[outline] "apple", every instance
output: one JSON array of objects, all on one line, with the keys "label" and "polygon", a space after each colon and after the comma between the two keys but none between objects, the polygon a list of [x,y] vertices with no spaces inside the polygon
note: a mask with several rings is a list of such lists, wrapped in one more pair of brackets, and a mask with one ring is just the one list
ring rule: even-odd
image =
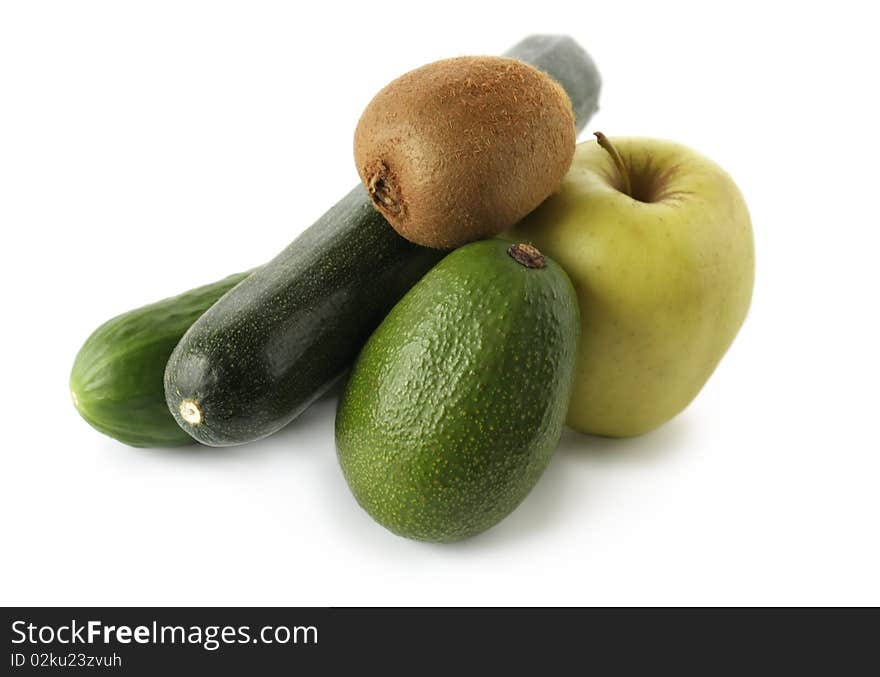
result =
[{"label": "apple", "polygon": [[580,432],[617,437],[638,435],[656,428],[683,410],[698,394],[731,344],[743,322],[750,304],[754,279],[754,244],[749,214],[742,195],[729,175],[716,164],[687,147],[669,141],[634,137],[608,139],[599,133],[596,139],[578,145],[571,167],[558,191],[506,235],[519,241],[529,241],[555,260],[568,272],[579,298],[582,329],[574,388],[566,423]]}]

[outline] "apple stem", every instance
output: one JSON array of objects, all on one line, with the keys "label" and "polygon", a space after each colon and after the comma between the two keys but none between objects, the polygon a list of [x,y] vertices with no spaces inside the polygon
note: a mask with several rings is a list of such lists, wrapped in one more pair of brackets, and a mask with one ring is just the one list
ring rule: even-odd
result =
[{"label": "apple stem", "polygon": [[594,135],[597,139],[599,146],[609,153],[616,167],[622,183],[622,191],[632,198],[632,188],[628,170],[620,154],[608,138],[601,132],[594,132]]}]

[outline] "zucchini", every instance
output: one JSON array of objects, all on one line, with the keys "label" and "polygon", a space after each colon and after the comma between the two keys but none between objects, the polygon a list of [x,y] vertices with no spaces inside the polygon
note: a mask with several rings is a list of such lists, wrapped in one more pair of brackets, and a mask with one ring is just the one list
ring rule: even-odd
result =
[{"label": "zucchini", "polygon": [[167,409],[163,385],[163,375],[168,358],[179,340],[194,321],[224,294],[245,278],[249,273],[240,273],[167,299],[122,314],[104,323],[91,334],[77,353],[70,377],[70,390],[73,402],[80,415],[94,428],[126,444],[137,447],[176,446],[194,443],[193,439],[179,427]]},{"label": "zucchini", "polygon": [[[165,372],[165,393],[168,407],[181,427],[198,441],[215,447],[240,444],[266,437],[287,424],[319,397],[351,364],[363,344],[390,309],[417,280],[443,257],[444,253],[419,247],[399,237],[372,205],[366,192],[360,184],[275,258],[224,297],[191,326],[172,353]],[[551,76],[560,78],[575,106],[577,129],[582,129],[595,108],[599,82],[593,63],[576,42],[566,36],[532,36],[513,48],[506,55],[532,62]]]},{"label": "zucchini", "polygon": [[347,368],[366,339],[398,299],[445,254],[412,244],[397,235],[371,204],[364,189],[359,185],[275,258],[241,284],[191,326],[170,356],[165,373],[165,393],[169,409],[182,428],[202,443],[217,447],[238,444],[268,436],[298,415]]}]

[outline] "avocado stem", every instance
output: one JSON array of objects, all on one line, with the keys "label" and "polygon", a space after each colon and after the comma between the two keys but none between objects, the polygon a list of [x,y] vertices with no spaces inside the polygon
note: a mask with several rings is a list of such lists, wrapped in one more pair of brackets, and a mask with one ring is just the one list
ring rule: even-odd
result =
[{"label": "avocado stem", "polygon": [[508,255],[521,265],[527,268],[536,269],[544,268],[546,265],[546,259],[537,248],[530,244],[526,243],[517,243],[511,245],[507,251]]},{"label": "avocado stem", "polygon": [[632,188],[628,170],[620,154],[608,138],[601,132],[594,132],[594,135],[597,139],[599,146],[609,153],[617,169],[622,185],[622,192],[631,197],[632,197]]}]

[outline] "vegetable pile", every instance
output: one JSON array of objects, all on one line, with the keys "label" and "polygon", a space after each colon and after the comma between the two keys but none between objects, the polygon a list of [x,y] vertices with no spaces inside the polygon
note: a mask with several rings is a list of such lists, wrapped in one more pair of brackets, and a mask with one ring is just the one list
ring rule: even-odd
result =
[{"label": "vegetable pile", "polygon": [[[672,418],[696,395],[742,323],[751,295],[753,256],[749,216],[735,186],[719,167],[681,146],[670,171],[639,151],[639,140],[605,139],[576,147],[576,136],[597,109],[601,78],[588,54],[568,36],[530,36],[502,57],[459,57],[422,66],[390,83],[368,104],[354,131],[354,157],[362,182],[268,264],[110,319],[89,337],[76,356],[70,380],[72,399],[81,416],[96,429],[128,445],[150,447],[199,443],[214,447],[243,444],[269,436],[293,420],[345,373],[351,371],[337,410],[336,441],[340,466],[356,500],[378,522],[396,534],[420,540],[449,542],[475,535],[501,521],[528,495],[550,460],[566,423],[581,431],[607,434],[602,423],[623,424],[609,434],[636,434]],[[607,282],[597,261],[633,231],[649,226],[659,218],[659,240],[678,267],[669,274],[621,254],[622,281]],[[690,351],[678,361],[644,341],[667,331]],[[687,195],[708,193],[715,202],[691,208]],[[618,225],[610,246],[598,235]]]}]

